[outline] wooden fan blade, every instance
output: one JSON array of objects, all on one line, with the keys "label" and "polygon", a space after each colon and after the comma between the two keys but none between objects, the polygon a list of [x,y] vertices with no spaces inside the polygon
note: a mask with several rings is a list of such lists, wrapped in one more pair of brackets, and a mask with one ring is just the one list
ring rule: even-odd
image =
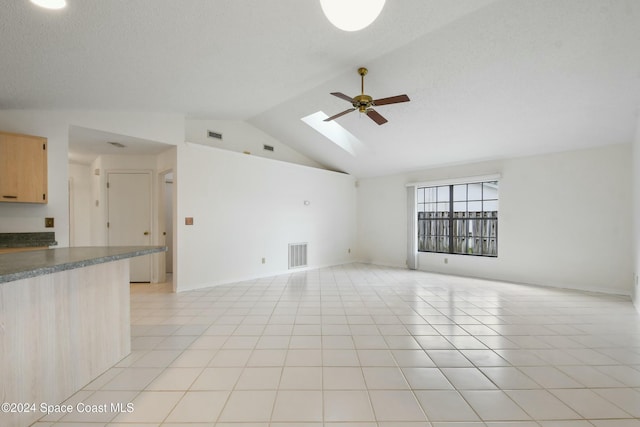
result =
[{"label": "wooden fan blade", "polygon": [[374,100],[373,100],[372,104],[376,106],[378,106],[398,103],[411,101],[410,100],[409,98],[406,94],[402,94],[404,95],[401,95],[385,98]]},{"label": "wooden fan blade", "polygon": [[351,108],[351,109],[346,110],[328,118],[323,120],[324,121],[326,122],[331,121],[344,115],[351,112],[356,110],[355,108]]},{"label": "wooden fan blade", "polygon": [[347,95],[344,94],[340,92],[333,92],[330,94],[345,100],[349,102],[352,102],[353,99]]},{"label": "wooden fan blade", "polygon": [[385,123],[387,123],[387,119],[386,119],[376,111],[372,109],[368,109],[366,113],[368,117],[369,117],[375,122],[379,125],[381,125]]}]

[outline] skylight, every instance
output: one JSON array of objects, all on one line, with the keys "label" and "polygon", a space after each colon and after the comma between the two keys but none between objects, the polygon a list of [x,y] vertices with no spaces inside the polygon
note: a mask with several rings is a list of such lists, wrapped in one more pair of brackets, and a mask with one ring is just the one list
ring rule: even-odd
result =
[{"label": "skylight", "polygon": [[31,0],[31,2],[41,7],[48,9],[54,9],[52,10],[62,9],[66,7],[66,0]]},{"label": "skylight", "polygon": [[334,121],[326,122],[323,120],[329,117],[324,112],[319,111],[301,119],[302,121],[327,138],[335,144],[349,153],[353,156],[356,156],[356,150],[362,147],[362,142],[336,122]]}]

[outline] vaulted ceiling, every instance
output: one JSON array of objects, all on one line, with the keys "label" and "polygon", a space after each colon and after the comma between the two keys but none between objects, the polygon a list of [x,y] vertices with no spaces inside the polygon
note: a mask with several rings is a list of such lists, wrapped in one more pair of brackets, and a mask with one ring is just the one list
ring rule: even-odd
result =
[{"label": "vaulted ceiling", "polygon": [[[352,34],[330,26],[317,0],[137,0],[133,1],[71,0],[64,11],[49,12],[38,9],[27,0],[14,0],[0,6],[0,109],[79,109],[172,112],[195,118],[244,120],[327,167],[363,177],[443,165],[630,142],[636,129],[640,90],[640,1],[630,0],[388,0],[379,19],[366,29]],[[390,121],[381,126],[355,112],[336,120],[362,142],[354,153],[346,152],[299,120],[320,110],[331,116],[350,105],[328,93],[337,91],[356,96],[361,84],[356,69],[366,65],[365,91],[375,98],[407,93],[412,102],[376,108]]]}]

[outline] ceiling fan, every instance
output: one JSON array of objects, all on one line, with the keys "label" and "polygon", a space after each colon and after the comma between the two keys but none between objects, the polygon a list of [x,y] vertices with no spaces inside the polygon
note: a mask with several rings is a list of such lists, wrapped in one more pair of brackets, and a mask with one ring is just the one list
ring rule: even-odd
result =
[{"label": "ceiling fan", "polygon": [[331,121],[353,111],[357,110],[366,115],[379,125],[381,125],[387,122],[385,118],[372,108],[374,106],[379,106],[411,101],[406,94],[385,98],[378,99],[374,100],[371,96],[364,94],[364,77],[368,72],[367,68],[362,67],[357,70],[361,78],[361,94],[352,98],[340,92],[333,92],[330,94],[345,100],[351,103],[353,107],[328,118],[323,121]]}]

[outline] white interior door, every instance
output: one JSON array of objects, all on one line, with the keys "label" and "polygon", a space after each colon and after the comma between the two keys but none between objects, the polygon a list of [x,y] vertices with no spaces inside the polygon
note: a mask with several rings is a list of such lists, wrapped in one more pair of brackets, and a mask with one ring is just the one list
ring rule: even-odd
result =
[{"label": "white interior door", "polygon": [[[133,246],[150,245],[151,241],[151,174],[144,172],[137,173],[129,172],[122,173],[118,172],[111,172],[107,174],[108,184],[107,190],[108,198],[108,245],[113,246]],[[151,276],[151,256],[146,256],[130,258],[130,282],[150,282]]]}]

